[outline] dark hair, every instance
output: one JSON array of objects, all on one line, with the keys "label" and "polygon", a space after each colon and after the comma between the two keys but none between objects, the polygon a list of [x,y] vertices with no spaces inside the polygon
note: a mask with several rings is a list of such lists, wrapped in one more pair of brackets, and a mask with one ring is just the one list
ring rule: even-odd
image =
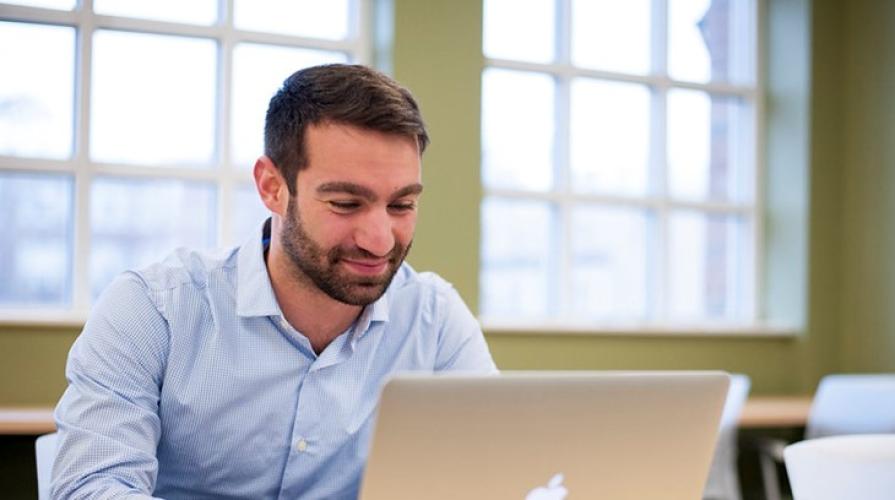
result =
[{"label": "dark hair", "polygon": [[430,141],[418,105],[408,90],[389,77],[371,68],[359,65],[331,64],[302,69],[289,76],[270,101],[265,121],[265,153],[285,177],[290,192],[294,194],[296,176],[308,163],[304,137],[307,126],[327,122],[346,124],[386,133],[414,137],[422,153]]}]

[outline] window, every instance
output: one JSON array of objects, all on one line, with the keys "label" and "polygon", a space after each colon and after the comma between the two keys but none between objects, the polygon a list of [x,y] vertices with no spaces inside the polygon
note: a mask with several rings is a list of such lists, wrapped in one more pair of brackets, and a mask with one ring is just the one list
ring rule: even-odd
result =
[{"label": "window", "polygon": [[761,202],[761,157],[758,143],[762,92],[757,58],[758,0],[485,0],[483,47],[487,63],[482,75],[482,171],[480,313],[486,327],[610,328],[617,327],[672,329],[678,326],[745,325],[756,324],[760,269]]},{"label": "window", "polygon": [[303,1],[210,0],[134,2],[121,0],[31,0],[0,3],[0,140],[0,270],[0,318],[10,320],[47,319],[82,320],[91,302],[118,272],[157,261],[177,246],[208,248],[239,243],[267,216],[251,181],[251,166],[263,149],[263,120],[268,100],[289,73],[322,62],[366,61],[365,0]]}]

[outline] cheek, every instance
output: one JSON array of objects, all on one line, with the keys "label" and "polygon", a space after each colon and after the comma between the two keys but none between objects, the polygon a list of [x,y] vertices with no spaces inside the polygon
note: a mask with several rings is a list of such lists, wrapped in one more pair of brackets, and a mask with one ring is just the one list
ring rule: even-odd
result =
[{"label": "cheek", "polygon": [[302,228],[306,235],[316,243],[321,248],[327,250],[331,248],[345,244],[351,237],[351,226],[347,221],[325,210],[318,210],[317,207],[306,207],[301,214],[301,220]]},{"label": "cheek", "polygon": [[322,246],[328,249],[336,247],[348,247],[353,246],[354,228],[350,223],[336,217],[333,217],[326,220],[320,227],[317,238],[318,243]]},{"label": "cheek", "polygon": [[393,227],[396,239],[402,243],[405,246],[413,239],[417,218],[416,214],[403,218],[396,222]]}]

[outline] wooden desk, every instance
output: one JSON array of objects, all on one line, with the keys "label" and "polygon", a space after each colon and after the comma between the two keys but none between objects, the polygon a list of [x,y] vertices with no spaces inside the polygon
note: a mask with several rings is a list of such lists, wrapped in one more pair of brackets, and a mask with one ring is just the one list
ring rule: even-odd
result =
[{"label": "wooden desk", "polygon": [[55,423],[53,417],[53,408],[49,407],[42,407],[38,408],[0,408],[0,435],[40,435],[56,431]]},{"label": "wooden desk", "polygon": [[805,427],[811,407],[812,396],[757,396],[748,398],[741,415],[739,423],[741,428],[772,428]]},{"label": "wooden desk", "polygon": [[[811,396],[758,396],[749,398],[743,410],[740,420],[740,428],[770,428],[805,427],[810,409],[812,400]],[[53,418],[53,408],[48,407],[40,408],[0,408],[0,435],[39,435],[55,431],[55,424]]]}]

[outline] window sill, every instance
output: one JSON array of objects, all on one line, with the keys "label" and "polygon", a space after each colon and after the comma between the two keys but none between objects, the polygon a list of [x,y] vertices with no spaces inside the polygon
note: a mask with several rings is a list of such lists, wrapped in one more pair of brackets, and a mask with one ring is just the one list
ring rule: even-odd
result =
[{"label": "window sill", "polygon": [[802,336],[803,328],[798,326],[762,323],[750,324],[688,324],[672,325],[640,324],[596,324],[545,322],[505,322],[479,318],[484,332],[488,335],[542,335],[546,336],[559,335],[610,336],[651,337],[704,337],[727,338],[769,338],[792,339]]},{"label": "window sill", "polygon": [[[733,338],[776,338],[787,339],[800,337],[804,329],[796,326],[773,324],[711,324],[689,325],[622,324],[596,324],[545,322],[530,322],[522,323],[492,320],[479,318],[484,332],[488,335],[541,335],[612,336],[635,337],[710,337]],[[0,316],[0,328],[23,326],[28,327],[82,328],[86,321],[87,313],[68,312],[25,311],[12,311]]]},{"label": "window sill", "polygon": [[87,314],[83,313],[70,311],[66,312],[52,311],[28,310],[20,311],[5,311],[0,317],[0,328],[17,327],[40,327],[63,328],[82,328],[86,322]]}]

